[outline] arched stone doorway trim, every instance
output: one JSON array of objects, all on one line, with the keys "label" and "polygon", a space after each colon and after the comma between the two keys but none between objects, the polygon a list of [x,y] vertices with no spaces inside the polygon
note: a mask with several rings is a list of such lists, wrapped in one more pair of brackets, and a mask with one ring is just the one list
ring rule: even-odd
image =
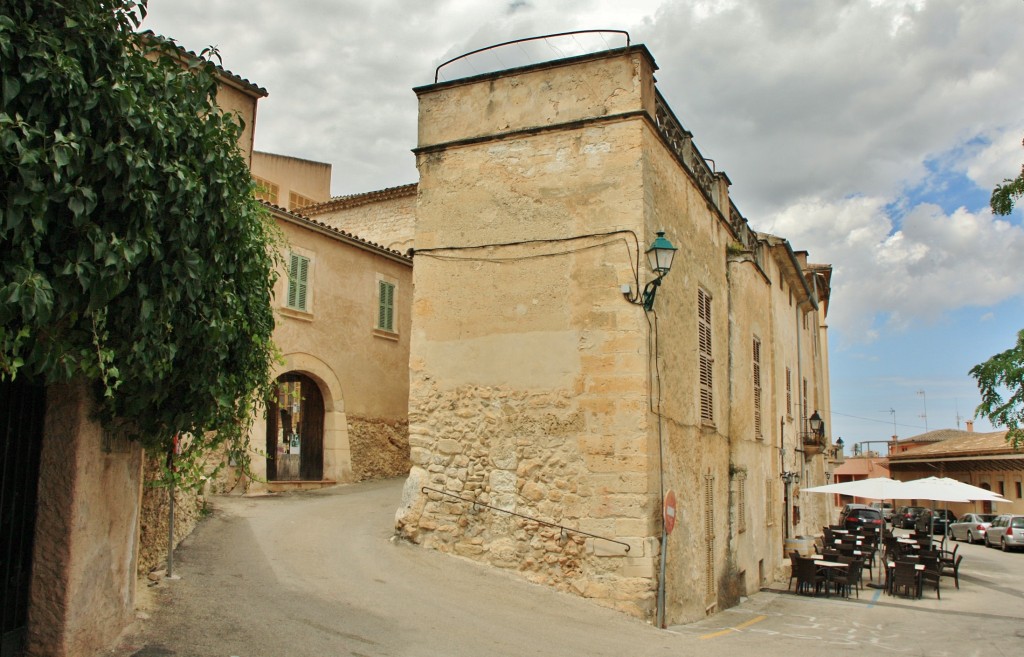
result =
[{"label": "arched stone doorway trim", "polygon": [[294,372],[306,375],[317,384],[323,397],[324,411],[324,427],[323,446],[324,452],[323,479],[343,483],[352,481],[351,453],[347,428],[347,420],[344,409],[344,398],[340,381],[331,368],[323,361],[311,354],[304,352],[291,352],[283,356],[284,363],[274,366],[273,375],[275,379],[284,374]]}]

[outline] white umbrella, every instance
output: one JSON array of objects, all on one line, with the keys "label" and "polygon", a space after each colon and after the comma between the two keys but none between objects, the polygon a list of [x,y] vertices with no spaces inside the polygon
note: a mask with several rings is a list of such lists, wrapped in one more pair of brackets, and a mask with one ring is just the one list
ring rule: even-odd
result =
[{"label": "white umbrella", "polygon": [[870,499],[884,500],[889,499],[905,499],[901,492],[905,483],[885,477],[878,477],[850,481],[807,488],[803,488],[800,492],[838,494]]},{"label": "white umbrella", "polygon": [[934,501],[955,502],[988,501],[993,502],[1010,502],[1007,499],[993,492],[950,478],[940,478],[935,476],[904,482],[901,495],[901,499],[918,499]]}]

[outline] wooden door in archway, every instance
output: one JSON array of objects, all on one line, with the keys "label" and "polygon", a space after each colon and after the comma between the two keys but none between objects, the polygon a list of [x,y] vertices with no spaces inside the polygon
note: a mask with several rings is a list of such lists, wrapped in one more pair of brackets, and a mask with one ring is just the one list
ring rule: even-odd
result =
[{"label": "wooden door in archway", "polygon": [[268,406],[267,427],[267,477],[269,481],[320,481],[323,476],[324,401],[318,385],[310,377],[292,371],[277,379],[277,393]]}]

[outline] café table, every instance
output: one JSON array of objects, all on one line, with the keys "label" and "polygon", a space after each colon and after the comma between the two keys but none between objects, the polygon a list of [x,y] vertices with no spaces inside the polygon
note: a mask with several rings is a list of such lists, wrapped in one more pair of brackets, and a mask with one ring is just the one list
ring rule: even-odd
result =
[{"label": "caf\u00e9 table", "polygon": [[849,564],[847,563],[832,561],[821,558],[817,555],[813,555],[815,565],[825,569],[826,581],[826,597],[830,597],[833,573],[837,570],[848,571]]},{"label": "caf\u00e9 table", "polygon": [[[886,568],[885,591],[890,594],[892,594],[892,579],[896,564],[892,561],[888,561],[886,564]],[[918,578],[925,569],[925,565],[921,563],[915,564],[915,569],[918,573]],[[911,559],[916,558],[914,555]]]}]

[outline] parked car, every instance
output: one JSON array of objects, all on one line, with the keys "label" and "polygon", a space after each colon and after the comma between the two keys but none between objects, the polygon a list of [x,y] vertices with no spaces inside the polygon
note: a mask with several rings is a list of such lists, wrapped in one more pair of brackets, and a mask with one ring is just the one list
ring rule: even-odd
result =
[{"label": "parked car", "polygon": [[971,543],[978,541],[984,541],[988,527],[995,518],[995,514],[986,514],[968,513],[949,525],[947,532],[948,537],[954,540],[965,540]]},{"label": "parked car", "polygon": [[945,509],[935,509],[934,511],[926,508],[919,512],[915,521],[915,530],[920,533],[929,532],[932,534],[947,534],[948,525],[956,520],[956,516],[951,512]]},{"label": "parked car", "polygon": [[888,502],[873,502],[870,506],[877,509],[881,512],[884,521],[891,522],[894,510],[892,504]]},{"label": "parked car", "polygon": [[925,507],[915,506],[901,506],[896,509],[893,514],[893,527],[899,527],[905,529],[914,529],[917,516],[921,511],[925,510]]},{"label": "parked car", "polygon": [[868,530],[879,531],[883,524],[881,512],[877,509],[867,505],[855,504],[849,504],[844,507],[844,511],[840,518],[840,523],[850,532]]},{"label": "parked car", "polygon": [[996,517],[992,522],[986,533],[985,544],[989,547],[1000,546],[1005,552],[1012,548],[1024,547],[1024,515],[1003,514]]}]

